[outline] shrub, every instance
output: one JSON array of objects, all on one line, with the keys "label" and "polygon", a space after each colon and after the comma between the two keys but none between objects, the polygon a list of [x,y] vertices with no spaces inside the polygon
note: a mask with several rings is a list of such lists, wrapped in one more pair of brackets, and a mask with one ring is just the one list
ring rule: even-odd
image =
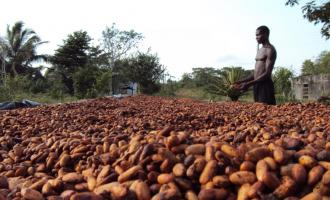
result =
[{"label": "shrub", "polygon": [[75,96],[81,99],[82,98],[92,98],[97,96],[96,93],[95,86],[97,77],[99,72],[98,68],[86,66],[86,67],[80,69],[75,73],[73,77],[74,87],[74,92]]},{"label": "shrub", "polygon": [[99,95],[103,95],[110,94],[111,90],[112,82],[112,74],[111,70],[105,70],[107,71],[103,71],[96,79],[96,83],[95,88],[97,92]]},{"label": "shrub", "polygon": [[0,102],[9,101],[13,100],[13,98],[14,98],[12,93],[11,92],[9,87],[7,86],[1,85],[0,88]]}]

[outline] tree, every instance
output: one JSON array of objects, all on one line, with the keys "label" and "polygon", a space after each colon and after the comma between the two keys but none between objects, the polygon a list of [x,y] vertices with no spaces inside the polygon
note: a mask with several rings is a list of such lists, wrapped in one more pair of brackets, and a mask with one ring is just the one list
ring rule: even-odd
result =
[{"label": "tree", "polygon": [[330,51],[323,51],[319,56],[320,57],[316,60],[316,64],[320,69],[322,74],[323,73],[330,73]]},{"label": "tree", "polygon": [[193,81],[193,77],[191,73],[184,73],[181,78],[180,82],[179,83],[181,87],[193,87],[194,85]]},{"label": "tree", "polygon": [[291,92],[291,80],[293,77],[293,72],[287,68],[283,67],[277,67],[275,71],[273,77],[275,88],[276,93],[281,94],[282,94],[283,97],[288,98]]},{"label": "tree", "polygon": [[112,87],[111,89],[112,77],[112,71],[108,69],[100,69],[100,74],[96,79],[95,87],[99,95],[106,95],[110,94]]},{"label": "tree", "polygon": [[193,68],[192,76],[195,83],[197,87],[202,87],[206,86],[209,82],[210,79],[218,73],[219,73],[219,70],[216,69],[211,67],[207,67],[203,68]]},{"label": "tree", "polygon": [[74,94],[73,77],[74,73],[80,68],[85,66],[88,62],[90,57],[89,56],[89,52],[91,48],[90,45],[91,38],[88,35],[86,31],[77,31],[72,34],[68,35],[68,38],[62,43],[65,43],[56,50],[54,55],[51,59],[51,63],[55,66],[51,69],[56,71],[62,78],[63,83],[67,88],[68,92],[72,95]]},{"label": "tree", "polygon": [[[47,42],[41,40],[40,38],[32,29],[24,28],[24,23],[21,21],[17,21],[11,28],[8,24],[7,28],[6,37],[1,39],[0,45],[2,46],[1,50],[6,52],[6,56],[5,60],[8,65],[9,73],[15,78],[18,74],[22,74],[32,72],[34,72],[38,69],[33,69],[31,65],[32,62],[40,60],[46,60],[48,56],[44,55],[39,55],[36,51],[37,47]],[[0,52],[1,53],[5,52]]]},{"label": "tree", "polygon": [[315,75],[323,73],[330,73],[330,51],[323,51],[313,63],[310,59],[304,61],[302,67],[302,75]]},{"label": "tree", "polygon": [[[159,83],[165,70],[165,68],[159,63],[159,59],[157,55],[152,54],[148,53],[139,53],[135,56],[124,60],[123,59],[121,69],[124,71],[122,72],[128,81],[133,81],[139,83],[140,91],[144,94],[151,94],[159,91],[160,87]],[[114,70],[114,71],[115,74],[118,71]]]},{"label": "tree", "polygon": [[[321,33],[326,39],[330,39],[330,1],[322,2],[318,4],[315,3],[315,0],[311,0],[313,1],[308,1],[302,8],[303,16],[311,22],[315,24],[323,24],[322,28],[321,29]],[[298,4],[300,0],[287,0],[286,5],[288,5],[293,6]]]},{"label": "tree", "polygon": [[82,98],[91,98],[96,97],[97,93],[95,85],[96,85],[96,80],[99,75],[99,70],[94,66],[87,66],[83,68],[81,68],[76,72],[74,73],[73,78],[74,86],[74,90],[75,96],[76,96],[81,99]]},{"label": "tree", "polygon": [[306,59],[303,63],[302,68],[302,74],[305,75],[310,75],[319,73],[316,71],[318,70],[314,64],[309,58],[307,61]]},{"label": "tree", "polygon": [[231,87],[234,83],[240,80],[244,77],[245,71],[243,68],[239,67],[227,67],[225,68],[224,68],[219,72],[217,76],[213,76],[209,81],[209,83],[207,89],[209,93],[218,95],[222,96],[226,96],[230,98],[233,101],[237,101],[244,93]]},{"label": "tree", "polygon": [[108,60],[109,68],[111,69],[114,65],[116,61],[120,59],[124,56],[128,54],[128,52],[137,47],[137,45],[143,38],[142,34],[138,33],[133,30],[127,31],[122,31],[116,28],[114,23],[111,27],[106,27],[106,28],[102,33],[102,46],[106,54],[106,56]]}]

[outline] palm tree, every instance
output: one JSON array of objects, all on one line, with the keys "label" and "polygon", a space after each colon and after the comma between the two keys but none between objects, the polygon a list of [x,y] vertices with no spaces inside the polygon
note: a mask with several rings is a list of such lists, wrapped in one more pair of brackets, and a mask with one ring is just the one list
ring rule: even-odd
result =
[{"label": "palm tree", "polygon": [[37,55],[36,48],[40,45],[47,42],[42,41],[38,35],[34,31],[30,29],[23,28],[24,22],[18,21],[10,28],[8,24],[7,30],[6,37],[2,38],[1,46],[7,53],[6,61],[9,66],[9,73],[15,77],[19,74],[34,71],[31,65],[32,61],[44,60],[48,59],[46,55]]},{"label": "palm tree", "polygon": [[234,83],[240,80],[244,75],[244,71],[242,68],[238,67],[225,67],[219,74],[219,76],[214,76],[212,79],[214,80],[210,80],[210,84],[208,90],[210,93],[218,95],[225,96],[229,97],[232,101],[237,101],[244,93],[231,87]]}]

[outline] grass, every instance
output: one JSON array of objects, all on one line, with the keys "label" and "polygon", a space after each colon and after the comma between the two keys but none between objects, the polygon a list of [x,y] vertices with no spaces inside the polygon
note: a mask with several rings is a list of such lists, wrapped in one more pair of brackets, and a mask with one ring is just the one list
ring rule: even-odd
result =
[{"label": "grass", "polygon": [[[181,88],[175,92],[175,96],[185,98],[189,98],[199,100],[204,100],[211,101],[209,100],[216,101],[229,101],[231,100],[227,97],[223,96],[213,95],[208,93],[202,88]],[[239,101],[244,102],[253,102],[253,100],[252,91],[248,91],[246,94],[240,97]]]},{"label": "grass", "polygon": [[[208,93],[202,88],[190,87],[192,88],[180,88],[174,92],[174,96],[176,97],[183,98],[189,98],[197,100],[208,101],[231,101],[228,97],[212,95]],[[239,99],[240,102],[254,102],[253,93],[254,92],[250,89],[242,96]],[[290,102],[299,102],[296,100],[292,100],[284,98],[281,94],[276,94],[275,96],[277,105],[278,105]],[[156,96],[167,96],[169,95],[163,94],[156,94]]]},{"label": "grass", "polygon": [[209,100],[218,101],[223,101],[226,99],[220,96],[212,95],[208,93],[202,88],[180,88],[175,92],[175,96],[182,98],[189,98],[197,100],[204,100],[211,101]]},{"label": "grass", "polygon": [[54,98],[46,94],[31,94],[27,96],[23,96],[23,98],[27,99],[41,103],[48,103],[50,104],[55,103],[59,103],[76,102],[78,99],[76,97],[67,95],[61,98]]},{"label": "grass", "polygon": [[[50,104],[58,103],[77,102],[79,99],[76,97],[68,95],[64,95],[61,97],[55,98],[47,93],[38,93],[36,94],[24,92],[9,92],[5,90],[1,91],[0,89],[0,102],[11,101],[20,101],[26,99],[41,103],[45,103]],[[206,92],[203,88],[194,87],[188,88],[180,88],[175,91],[172,91],[170,95],[166,93],[159,93],[154,95],[159,96],[174,96],[180,98],[188,98],[197,100],[208,101],[230,101],[228,97],[213,95]],[[253,94],[252,90],[250,90],[244,94],[246,95],[241,96],[239,100],[241,102],[253,102]],[[298,101],[289,100],[284,98],[280,95],[276,95],[276,101],[278,105],[288,102],[296,102]]]},{"label": "grass", "polygon": [[8,101],[20,101],[24,99],[26,99],[41,103],[46,103],[50,104],[57,103],[76,102],[78,99],[76,97],[67,95],[62,97],[63,98],[55,98],[45,93],[39,93],[35,94],[31,93],[16,93],[10,96],[11,97],[1,99],[1,102]]}]

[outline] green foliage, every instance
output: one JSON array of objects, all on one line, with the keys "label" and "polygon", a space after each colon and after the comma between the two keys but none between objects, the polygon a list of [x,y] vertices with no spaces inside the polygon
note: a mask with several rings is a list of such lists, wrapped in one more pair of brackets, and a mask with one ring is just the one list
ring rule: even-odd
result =
[{"label": "green foliage", "polygon": [[46,79],[42,77],[43,78],[37,78],[33,79],[28,76],[23,76],[19,75],[15,77],[7,77],[6,81],[6,85],[12,92],[16,94],[21,93],[44,93],[48,91],[49,85]]},{"label": "green foliage", "polygon": [[115,79],[117,77],[124,81],[124,80],[137,82],[139,84],[140,92],[144,94],[152,94],[158,92],[160,89],[160,83],[159,83],[162,78],[165,71],[165,68],[159,63],[159,59],[157,55],[152,54],[148,53],[139,53],[135,56],[122,60],[114,69],[114,74],[116,74]]},{"label": "green foliage", "polygon": [[13,100],[14,97],[12,93],[11,92],[9,87],[4,85],[0,85],[0,102],[10,101]]},{"label": "green foliage", "polygon": [[63,99],[65,95],[66,97],[67,92],[65,88],[65,85],[61,82],[63,81],[55,81],[57,82],[53,82],[52,86],[49,91],[48,94],[49,92],[50,97],[54,98],[55,99]]},{"label": "green foliage", "polygon": [[96,79],[96,83],[95,87],[99,95],[109,95],[111,91],[112,87],[112,74],[111,70],[102,70],[99,76],[98,75]]},{"label": "green foliage", "polygon": [[31,77],[18,75],[19,76],[13,77],[7,77],[5,84],[0,86],[0,102],[3,101],[9,101],[26,99],[30,97],[32,97],[38,94],[40,96],[48,96],[47,91],[48,93],[49,85],[45,78],[31,79]]},{"label": "green foliage", "polygon": [[51,68],[52,69],[48,69],[45,74],[45,79],[47,80],[47,84],[50,86],[47,91],[51,98],[58,99],[62,99],[68,92],[68,91],[64,83],[63,83],[61,74],[57,71],[55,69]]},{"label": "green foliage", "polygon": [[67,91],[72,95],[74,94],[73,77],[74,73],[78,71],[80,67],[84,67],[88,63],[89,59],[89,50],[91,49],[90,44],[91,39],[88,35],[86,31],[78,31],[70,34],[66,40],[64,40],[64,44],[57,49],[53,57],[51,57],[51,63],[53,64],[53,68],[61,77],[62,81],[66,87]]},{"label": "green foliage", "polygon": [[[326,39],[330,39],[330,1],[320,1],[317,5],[315,0],[311,0],[313,1],[308,1],[302,8],[303,15],[306,19],[315,24],[323,24],[321,29],[321,33]],[[287,0],[286,5],[290,5],[293,6],[299,3],[299,0]]]},{"label": "green foliage", "polygon": [[318,71],[319,69],[315,67],[314,63],[309,59],[307,61],[306,59],[303,63],[302,68],[302,74],[305,75],[309,75],[316,74],[320,73]]},{"label": "green foliage", "polygon": [[218,75],[209,80],[210,83],[207,89],[211,94],[214,94],[228,97],[233,101],[237,101],[241,95],[242,96],[244,94],[242,91],[234,89],[232,86],[234,83],[242,79],[243,77],[244,71],[245,70],[240,67],[226,67],[220,71]]},{"label": "green foliage", "polygon": [[102,46],[108,61],[109,66],[108,66],[111,70],[114,66],[116,61],[117,61],[123,58],[123,56],[127,56],[128,52],[136,48],[138,43],[143,39],[142,33],[138,33],[133,30],[127,31],[122,31],[116,28],[114,23],[111,27],[106,27],[106,28],[102,33]]},{"label": "green foliage", "polygon": [[87,66],[83,68],[81,68],[75,73],[73,77],[74,83],[75,96],[76,96],[81,99],[84,98],[93,98],[97,96],[107,95],[110,94],[111,90],[112,83],[112,74],[111,70],[101,69],[98,68],[94,66]]},{"label": "green foliage", "polygon": [[15,77],[8,77],[6,80],[6,84],[8,88],[9,88],[11,92],[16,93],[21,93],[30,92],[29,90],[30,88],[31,80],[29,80],[27,76],[17,76]]},{"label": "green foliage", "polygon": [[316,60],[315,65],[319,67],[320,68],[320,72],[323,73],[330,73],[330,51],[324,51],[318,56],[320,57]]},{"label": "green foliage", "polygon": [[325,73],[330,73],[330,51],[323,51],[313,63],[311,60],[306,60],[303,62],[302,71],[302,75],[315,75]]},{"label": "green foliage", "polygon": [[218,96],[220,95],[213,94],[206,92],[204,88],[200,87],[186,87],[180,88],[180,87],[175,91],[175,95],[176,97],[185,98],[189,98],[199,100],[216,101],[220,101],[225,100],[223,96]]},{"label": "green foliage", "polygon": [[47,91],[50,86],[48,84],[47,80],[43,79],[39,79],[35,81],[33,85],[32,83],[31,89],[30,87],[31,92],[35,94],[36,93],[43,93],[47,92]]},{"label": "green foliage", "polygon": [[1,52],[0,53],[5,55],[6,66],[7,70],[12,76],[16,76],[20,74],[26,74],[31,71],[28,69],[32,69],[31,63],[38,60],[46,60],[48,56],[44,55],[38,55],[36,52],[37,47],[47,42],[41,41],[40,37],[31,29],[24,28],[24,23],[18,20],[11,28],[8,24],[7,28],[6,37],[0,39]]},{"label": "green foliage", "polygon": [[175,96],[175,92],[178,90],[179,86],[178,82],[174,81],[170,79],[165,83],[160,86],[162,87],[161,88],[159,94],[163,96]]},{"label": "green foliage", "polygon": [[67,72],[75,72],[77,68],[83,66],[87,63],[88,59],[88,51],[90,48],[89,44],[90,44],[91,39],[88,35],[86,31],[78,31],[71,34],[69,34],[67,39],[65,41],[64,39],[64,44],[59,47],[55,52],[54,56],[51,59],[52,64],[56,65],[58,68],[62,69]]},{"label": "green foliage", "polygon": [[281,94],[285,99],[289,99],[290,96],[292,96],[291,80],[293,77],[294,76],[293,71],[287,68],[283,67],[279,67],[275,69],[275,71],[273,77],[275,87],[275,91],[277,94]]},{"label": "green foliage", "polygon": [[[23,22],[18,22],[10,30],[8,26],[8,38],[0,38],[0,53],[9,55],[6,58],[7,67],[14,76],[6,81],[6,87],[1,86],[0,91],[8,100],[29,96],[36,94],[43,94],[47,97],[54,99],[64,99],[68,94],[80,98],[88,98],[108,94],[115,88],[120,88],[120,85],[133,81],[138,82],[140,91],[146,94],[151,94],[160,90],[160,80],[162,77],[165,69],[159,62],[159,58],[155,55],[149,53],[138,53],[131,57],[127,57],[142,39],[143,35],[132,30],[128,31],[122,31],[117,29],[114,24],[103,32],[103,43],[99,46],[90,46],[91,40],[86,31],[80,31],[74,32],[67,37],[51,57],[47,57],[52,66],[48,68],[44,76],[41,74],[42,66],[35,68],[30,67],[31,62],[40,58],[46,58],[46,56],[35,54],[35,48],[43,43],[31,29],[23,29]],[[24,67],[24,73],[21,72]]]},{"label": "green foliage", "polygon": [[107,55],[104,52],[99,46],[91,46],[88,52],[88,60],[87,65],[91,65],[96,66],[101,69],[107,69],[108,67]]},{"label": "green foliage", "polygon": [[276,104],[278,105],[290,102],[294,103],[298,102],[293,96],[289,96],[289,98],[284,96],[281,94],[276,94],[275,96],[276,100]]},{"label": "green foliage", "polygon": [[76,72],[75,72],[73,77],[74,87],[75,96],[76,96],[81,99],[84,98],[92,98],[97,96],[97,92],[95,87],[96,83],[96,80],[99,73],[97,68],[93,67],[89,67],[87,66],[85,67],[80,69]]},{"label": "green foliage", "polygon": [[193,68],[193,73],[187,73],[183,74],[182,79],[177,83],[179,88],[177,94],[182,96],[189,95],[186,97],[190,97],[195,96],[184,91],[195,91],[198,93],[196,97],[192,97],[198,99],[217,100],[224,99],[221,97],[228,97],[232,100],[238,100],[238,98],[243,96],[243,93],[232,88],[231,85],[242,78],[251,74],[251,70],[245,70],[241,67],[225,67],[221,69],[217,69],[210,67],[206,68]]},{"label": "green foliage", "polygon": [[198,87],[205,87],[210,79],[215,76],[219,73],[219,70],[211,67],[207,67],[205,68],[193,68],[192,77],[197,88]]},{"label": "green foliage", "polygon": [[194,82],[192,74],[188,73],[184,73],[182,76],[180,81],[179,82],[179,86],[182,87],[194,87],[196,86]]}]

